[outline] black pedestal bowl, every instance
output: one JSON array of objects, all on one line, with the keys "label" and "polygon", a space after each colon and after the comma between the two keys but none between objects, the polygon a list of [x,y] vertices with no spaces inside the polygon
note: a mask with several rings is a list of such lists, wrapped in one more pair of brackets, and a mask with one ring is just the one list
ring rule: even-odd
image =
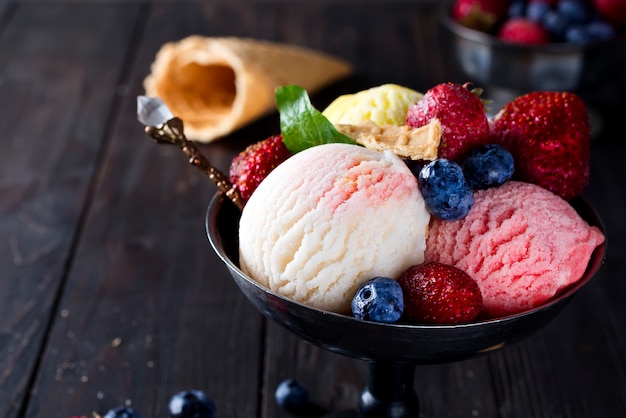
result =
[{"label": "black pedestal bowl", "polygon": [[[361,394],[358,410],[342,417],[358,417],[399,418],[419,416],[418,398],[413,388],[415,366],[457,361],[485,354],[521,340],[542,328],[562,311],[577,291],[591,280],[602,264],[606,248],[604,244],[596,248],[582,279],[550,302],[527,312],[506,317],[459,325],[427,325],[383,324],[364,321],[347,316],[311,308],[278,295],[257,283],[241,271],[238,266],[238,223],[240,211],[220,194],[216,194],[210,203],[206,217],[206,228],[209,240],[214,250],[226,266],[238,286],[248,299],[262,314],[296,334],[306,341],[329,351],[369,362],[369,373],[367,386]],[[593,209],[583,199],[573,203],[578,212],[591,224],[603,228],[601,221]]]}]

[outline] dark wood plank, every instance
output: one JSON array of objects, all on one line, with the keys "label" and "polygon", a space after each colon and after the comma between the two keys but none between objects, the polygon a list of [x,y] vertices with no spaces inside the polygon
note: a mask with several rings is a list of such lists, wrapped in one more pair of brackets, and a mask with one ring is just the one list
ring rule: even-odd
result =
[{"label": "dark wood plank", "polygon": [[321,406],[335,412],[354,409],[357,404],[360,393],[366,382],[367,365],[363,362],[326,351],[305,342],[286,330],[273,323],[268,326],[268,336],[265,361],[266,365],[264,384],[265,389],[264,410],[264,416],[277,418],[290,416],[275,403],[275,391],[279,383],[286,379],[295,379],[306,387],[310,393],[311,400]]},{"label": "dark wood plank", "polygon": [[0,417],[16,417],[28,392],[38,358],[64,278],[67,265],[81,225],[80,219],[101,147],[109,109],[116,95],[116,86],[130,33],[129,29],[138,8],[73,8],[69,16],[65,7],[40,5],[16,7],[0,33],[0,66],[1,70],[0,101],[2,140],[0,144],[2,163],[0,170],[0,227],[2,238],[0,242],[0,263],[3,267],[0,290]]},{"label": "dark wood plank", "polygon": [[[136,120],[136,96],[143,93],[142,82],[158,49],[163,43],[192,34],[272,37],[274,10],[263,6],[242,9],[226,5],[165,5],[141,9],[141,18],[128,24],[139,29],[130,59],[127,92],[120,103],[90,210],[59,309],[62,314],[55,324],[45,353],[28,416],[43,417],[53,411],[57,416],[87,415],[127,403],[131,404],[144,416],[165,416],[168,398],[182,389],[202,389],[217,403],[220,417],[257,416],[264,322],[260,315],[240,293],[211,249],[204,232],[204,214],[215,189],[206,177],[188,164],[180,151],[152,143]],[[201,147],[219,168],[226,170],[235,151],[225,142]],[[234,141],[251,141],[244,133]],[[243,22],[235,28],[231,22]]]},{"label": "dark wood plank", "polygon": [[[281,39],[294,43],[325,50],[342,57],[353,63],[358,77],[364,78],[363,83],[369,87],[385,83],[396,83],[422,91],[434,85],[436,76],[432,71],[431,55],[437,52],[428,44],[434,39],[430,31],[436,22],[437,7],[401,2],[312,2],[291,7],[282,20],[283,24],[279,27]],[[359,12],[355,13],[357,7]]]},{"label": "dark wood plank", "polygon": [[3,32],[7,25],[10,18],[11,11],[14,9],[9,6],[9,2],[6,0],[0,0],[0,34]]},{"label": "dark wood plank", "polygon": [[[606,310],[598,310],[597,306],[606,306],[606,300],[600,285],[584,290],[563,314],[541,333],[523,343],[496,354],[490,358],[497,373],[496,393],[501,411],[507,416],[513,417],[556,416],[596,417],[605,416],[625,416],[626,412],[623,395],[624,383],[623,340],[613,338],[615,324]],[[608,277],[599,276],[598,282]]]}]

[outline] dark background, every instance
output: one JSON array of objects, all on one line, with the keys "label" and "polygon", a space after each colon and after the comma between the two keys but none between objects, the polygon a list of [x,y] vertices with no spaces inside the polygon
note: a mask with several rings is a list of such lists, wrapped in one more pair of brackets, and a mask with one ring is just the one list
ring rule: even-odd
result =
[{"label": "dark background", "polygon": [[[143,93],[142,83],[161,44],[193,34],[244,36],[303,45],[340,56],[353,63],[356,75],[313,96],[314,104],[321,108],[339,94],[390,82],[424,91],[439,82],[451,80],[448,52],[438,47],[437,1],[203,1],[0,1],[0,416],[5,418],[90,416],[121,404],[132,405],[145,418],[165,417],[168,398],[182,389],[204,389],[217,405],[220,418],[285,417],[272,398],[277,383],[290,376],[310,387],[313,398],[335,410],[353,407],[366,380],[367,364],[310,346],[262,317],[242,296],[211,249],[204,232],[204,214],[216,188],[175,149],[157,145],[145,136],[135,117],[136,96]],[[623,165],[626,154],[620,117],[624,108],[603,111],[604,130],[592,143],[592,179],[585,195],[603,219],[608,232],[608,255],[602,271],[549,326],[527,340],[481,358],[450,364],[417,367],[415,382],[425,417],[626,417],[625,265],[623,259],[625,240]],[[274,113],[220,141],[199,147],[217,167],[226,171],[232,157],[245,146],[278,131],[278,117]]]}]

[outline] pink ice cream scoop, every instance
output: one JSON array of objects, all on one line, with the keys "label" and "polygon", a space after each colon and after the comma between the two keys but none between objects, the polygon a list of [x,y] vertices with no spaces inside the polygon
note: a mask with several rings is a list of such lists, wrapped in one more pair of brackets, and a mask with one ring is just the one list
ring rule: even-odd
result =
[{"label": "pink ice cream scoop", "polygon": [[466,218],[451,222],[432,218],[425,255],[425,261],[435,261],[452,265],[465,271],[478,282],[483,298],[483,309],[488,316],[496,317],[517,313],[539,306],[582,277],[594,249],[604,241],[604,236],[598,228],[589,226],[565,200],[536,185],[511,181],[499,187],[475,192],[475,204]]}]

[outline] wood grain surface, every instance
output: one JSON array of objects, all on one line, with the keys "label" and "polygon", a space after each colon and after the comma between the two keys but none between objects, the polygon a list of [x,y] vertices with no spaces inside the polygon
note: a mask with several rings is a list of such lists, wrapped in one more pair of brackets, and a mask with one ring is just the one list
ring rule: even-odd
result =
[{"label": "wood grain surface", "polygon": [[[446,51],[438,49],[437,2],[389,1],[300,1],[202,2],[98,1],[0,2],[0,417],[33,418],[89,416],[126,403],[146,418],[166,417],[168,397],[184,389],[204,389],[217,405],[219,418],[288,417],[274,402],[274,390],[281,380],[294,377],[307,385],[316,401],[335,411],[354,408],[367,379],[367,363],[317,349],[261,316],[242,295],[209,245],[204,228],[205,210],[216,189],[204,175],[189,165],[179,150],[153,143],[136,120],[136,96],[144,93],[142,83],[160,46],[192,34],[249,37],[298,44],[340,56],[354,64],[355,75],[311,97],[316,106],[323,107],[339,94],[392,81],[422,91],[451,77]],[[531,338],[483,357],[451,364],[416,367],[415,383],[424,417],[589,418],[626,417],[626,294],[624,252],[626,245],[625,198],[622,169],[626,149],[619,116],[626,108],[606,110],[603,131],[592,143],[592,181],[585,195],[601,216],[608,232],[608,255],[600,275],[576,297],[561,316]],[[278,114],[271,114],[219,141],[199,147],[219,169],[226,171],[233,156],[247,145],[278,132]]]}]

